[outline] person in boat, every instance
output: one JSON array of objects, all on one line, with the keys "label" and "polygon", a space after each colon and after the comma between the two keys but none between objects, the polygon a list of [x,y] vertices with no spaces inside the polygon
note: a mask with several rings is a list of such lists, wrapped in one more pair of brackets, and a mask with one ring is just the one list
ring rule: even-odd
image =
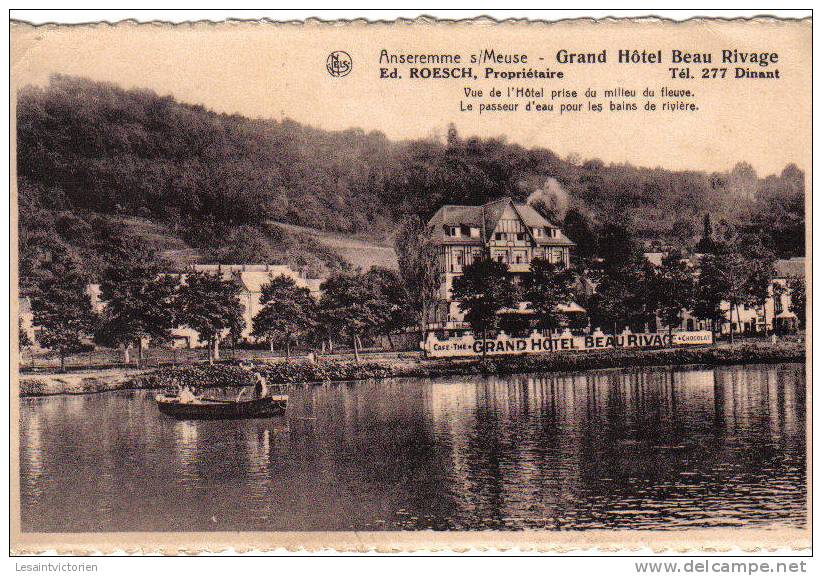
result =
[{"label": "person in boat", "polygon": [[254,372],[254,376],[256,381],[254,387],[254,393],[256,398],[263,398],[267,396],[269,391],[268,388],[267,380],[262,374]]},{"label": "person in boat", "polygon": [[178,396],[178,401],[181,403],[193,403],[198,400],[196,396],[190,388],[189,386],[182,386],[179,391]]},{"label": "person in boat", "polygon": [[254,372],[250,364],[242,363],[239,365],[248,372],[250,372],[255,380],[254,389],[254,396],[257,400],[268,396],[269,390],[267,380],[263,375],[258,372]]}]

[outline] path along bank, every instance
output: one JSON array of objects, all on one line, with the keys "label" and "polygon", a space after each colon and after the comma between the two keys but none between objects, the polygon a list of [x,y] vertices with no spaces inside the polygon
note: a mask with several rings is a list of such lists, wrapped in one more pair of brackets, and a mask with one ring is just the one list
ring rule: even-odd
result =
[{"label": "path along bank", "polygon": [[[607,368],[655,366],[705,365],[709,366],[764,363],[804,362],[806,349],[803,342],[787,341],[769,342],[758,341],[715,346],[656,349],[616,349],[582,352],[559,352],[513,356],[489,356],[484,360],[472,358],[460,359],[383,359],[358,363],[322,358],[314,364],[303,361],[255,361],[252,368],[265,375],[270,384],[295,384],[403,377],[428,377],[485,374],[517,374],[576,371]],[[181,384],[199,387],[226,387],[253,384],[251,374],[235,364],[227,362],[213,365],[203,364],[145,370],[109,370],[96,372],[38,375],[21,375],[19,396],[43,396],[59,394],[79,394],[128,389],[159,389]]]}]

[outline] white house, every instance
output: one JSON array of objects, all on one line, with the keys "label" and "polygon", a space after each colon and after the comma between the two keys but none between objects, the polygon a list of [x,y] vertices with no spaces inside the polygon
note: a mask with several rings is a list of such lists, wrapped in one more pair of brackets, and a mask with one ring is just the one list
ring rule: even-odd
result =
[{"label": "white house", "polygon": [[[732,310],[729,302],[723,301],[720,306],[723,314],[722,334],[729,334],[731,329],[736,333],[752,333],[768,331],[773,331],[775,327],[785,331],[795,330],[799,320],[791,310],[791,295],[787,287],[789,279],[793,277],[805,278],[805,260],[802,256],[793,258],[777,260],[774,265],[774,277],[769,288],[769,297],[766,301],[764,307],[750,307],[742,305]],[[701,330],[710,329],[710,322],[697,318],[689,311],[683,314],[683,322],[677,329],[692,330]],[[779,295],[774,299],[774,294]]]},{"label": "white house", "polygon": [[[298,286],[308,288],[313,296],[318,299],[320,294],[321,279],[307,278],[285,265],[256,264],[252,265],[236,264],[196,264],[189,267],[189,271],[196,271],[219,275],[223,278],[233,280],[240,285],[239,299],[244,308],[243,315],[245,326],[242,334],[242,338],[250,338],[253,318],[259,311],[261,307],[260,299],[263,285],[269,282],[272,278],[282,275],[292,278]],[[208,343],[201,340],[197,331],[185,325],[172,330],[172,346],[180,348],[190,348],[204,346]],[[94,310],[98,313],[104,309],[106,303],[101,299],[100,284],[91,284],[88,288]],[[188,273],[177,274],[183,283]]]}]

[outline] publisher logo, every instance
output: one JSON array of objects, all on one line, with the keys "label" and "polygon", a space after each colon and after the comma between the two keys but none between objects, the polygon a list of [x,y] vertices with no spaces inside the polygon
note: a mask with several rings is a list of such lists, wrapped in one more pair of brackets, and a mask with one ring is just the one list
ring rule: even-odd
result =
[{"label": "publisher logo", "polygon": [[348,75],[353,67],[353,63],[350,55],[344,51],[335,51],[330,53],[326,62],[326,68],[330,75],[336,77],[342,77]]}]

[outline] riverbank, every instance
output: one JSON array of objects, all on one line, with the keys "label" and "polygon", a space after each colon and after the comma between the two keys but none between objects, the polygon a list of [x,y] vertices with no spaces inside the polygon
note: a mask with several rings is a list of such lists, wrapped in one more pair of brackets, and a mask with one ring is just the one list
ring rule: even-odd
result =
[{"label": "riverbank", "polygon": [[19,396],[46,396],[62,394],[71,395],[95,393],[101,392],[136,388],[135,380],[149,371],[115,369],[59,374],[29,375],[21,375],[19,379]]},{"label": "riverbank", "polygon": [[[711,366],[762,363],[805,362],[805,344],[797,342],[765,342],[759,341],[707,347],[656,349],[616,349],[588,352],[559,352],[535,355],[489,357],[484,361],[477,359],[398,359],[367,361],[357,364],[353,362],[321,359],[316,365],[305,362],[255,362],[253,370],[264,374],[270,383],[282,385],[402,377],[429,377],[483,374],[508,374],[575,371],[610,368],[658,366],[705,365]],[[163,368],[147,371],[122,371],[112,370],[96,373],[36,375],[25,375],[20,377],[20,396],[44,396],[58,394],[80,394],[127,389],[160,389],[180,384],[203,388],[253,385],[253,375],[233,363],[221,363],[212,366],[202,364],[173,368]]]}]

